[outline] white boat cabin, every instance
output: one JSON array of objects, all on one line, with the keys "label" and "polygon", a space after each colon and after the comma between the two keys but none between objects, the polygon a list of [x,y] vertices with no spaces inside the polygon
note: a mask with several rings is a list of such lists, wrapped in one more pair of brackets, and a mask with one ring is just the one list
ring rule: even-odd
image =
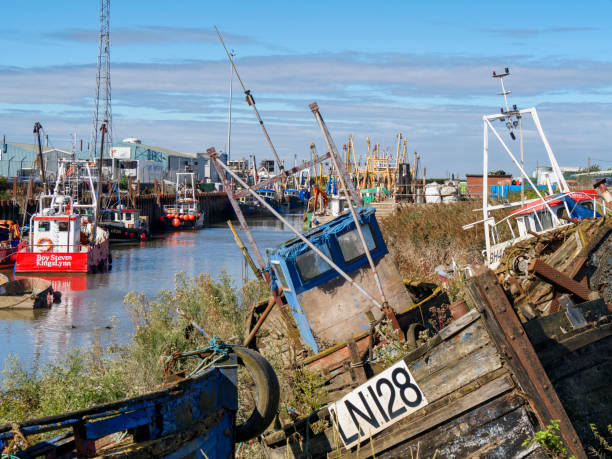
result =
[{"label": "white boat cabin", "polygon": [[[81,240],[81,234],[82,228],[81,215],[73,213],[72,201],[69,196],[42,196],[40,200],[40,212],[32,216],[30,223],[30,251],[39,253],[52,252],[78,252],[82,251]],[[51,207],[44,207],[42,202],[46,199],[52,198]]]},{"label": "white boat cabin", "polygon": [[134,209],[107,209],[104,213],[102,223],[113,223],[122,226],[126,228],[139,228],[141,225],[141,221],[140,212]]}]

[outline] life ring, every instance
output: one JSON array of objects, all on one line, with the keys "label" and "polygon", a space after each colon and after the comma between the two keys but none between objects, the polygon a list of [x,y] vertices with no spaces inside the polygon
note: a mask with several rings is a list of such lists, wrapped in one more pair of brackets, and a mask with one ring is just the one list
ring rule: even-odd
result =
[{"label": "life ring", "polygon": [[46,238],[41,238],[36,242],[37,246],[46,246],[41,248],[43,252],[47,252],[51,251],[53,244],[51,240],[51,239],[44,237]]},{"label": "life ring", "polygon": [[279,382],[273,369],[266,359],[257,352],[242,346],[232,346],[232,349],[238,358],[238,364],[245,367],[248,371],[255,385],[256,394],[254,410],[246,421],[236,427],[236,435],[235,440],[237,443],[246,441],[260,435],[269,427],[277,413],[280,396]]}]

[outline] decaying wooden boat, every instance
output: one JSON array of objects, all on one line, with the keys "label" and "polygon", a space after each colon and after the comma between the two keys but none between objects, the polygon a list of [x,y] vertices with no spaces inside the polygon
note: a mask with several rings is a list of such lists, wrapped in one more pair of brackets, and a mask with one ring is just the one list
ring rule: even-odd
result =
[{"label": "decaying wooden boat", "polygon": [[[22,458],[124,457],[135,458],[163,457],[168,458],[198,457],[219,458],[233,457],[235,441],[244,441],[261,433],[264,427],[270,423],[278,408],[278,383],[271,367],[260,355],[251,350],[211,342],[211,346],[191,352],[173,354],[169,360],[166,374],[169,385],[161,390],[133,398],[60,415],[0,427],[0,451]],[[252,373],[257,386],[257,404],[251,416],[243,424],[236,426],[236,412],[238,408],[237,381],[237,366],[244,365]],[[171,371],[172,364],[179,359],[194,356],[201,357],[203,363],[212,363],[188,377]],[[57,437],[40,440],[40,435],[53,431],[61,431]]]},{"label": "decaying wooden boat", "polygon": [[[532,320],[523,326],[492,272],[486,270],[469,282],[470,301],[475,307],[469,313],[445,327],[428,342],[408,354],[389,368],[366,361],[352,367],[353,385],[333,393],[328,405],[319,411],[264,436],[271,457],[408,457],[419,449],[420,457],[454,458],[463,457],[511,458],[516,457],[548,457],[538,445],[526,448],[521,444],[555,419],[560,420],[561,434],[569,452],[581,458],[586,457],[585,448],[596,445],[588,424],[593,423],[601,427],[609,424],[612,401],[608,385],[612,372],[609,356],[612,349],[612,315],[602,299],[575,305],[571,317],[583,317],[582,321],[570,320],[567,311]],[[327,425],[323,432],[313,431],[312,425],[322,419]]]},{"label": "decaying wooden boat", "polygon": [[612,219],[608,216],[587,219],[577,224],[563,227],[542,235],[525,240],[505,249],[501,258],[501,262],[495,271],[522,317],[523,321],[557,312],[561,309],[560,296],[569,293],[575,296],[581,301],[588,301],[602,295],[607,302],[612,302],[612,296],[606,288],[610,282],[601,277],[612,272],[612,264],[609,259],[611,250],[609,240],[612,234]]},{"label": "decaying wooden boat", "polygon": [[54,298],[54,291],[50,281],[39,278],[22,278],[11,281],[8,281],[0,285],[0,310],[23,309],[30,310],[35,309],[48,308],[52,305]]}]

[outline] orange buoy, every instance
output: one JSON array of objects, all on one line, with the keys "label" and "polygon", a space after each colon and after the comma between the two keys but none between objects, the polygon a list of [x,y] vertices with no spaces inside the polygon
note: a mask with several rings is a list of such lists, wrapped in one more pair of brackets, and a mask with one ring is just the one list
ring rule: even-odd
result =
[{"label": "orange buoy", "polygon": [[177,218],[173,218],[172,223],[173,226],[175,227],[179,227],[180,225],[180,220]]}]

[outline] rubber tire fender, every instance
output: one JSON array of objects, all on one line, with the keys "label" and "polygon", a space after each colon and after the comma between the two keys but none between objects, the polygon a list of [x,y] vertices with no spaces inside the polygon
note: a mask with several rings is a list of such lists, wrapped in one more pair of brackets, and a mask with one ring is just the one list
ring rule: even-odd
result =
[{"label": "rubber tire fender", "polygon": [[255,351],[241,346],[231,346],[238,359],[238,364],[245,367],[249,371],[256,386],[256,406],[254,410],[246,421],[240,425],[236,426],[236,431],[235,440],[237,443],[246,441],[262,434],[273,421],[278,411],[280,395],[279,383],[276,375],[272,367],[269,363],[262,355]]}]

